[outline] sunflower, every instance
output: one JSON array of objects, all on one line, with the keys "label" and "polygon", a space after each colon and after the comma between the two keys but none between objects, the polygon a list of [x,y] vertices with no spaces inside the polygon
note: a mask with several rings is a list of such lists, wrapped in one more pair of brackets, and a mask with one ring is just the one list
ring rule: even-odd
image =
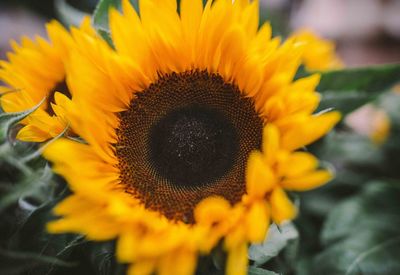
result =
[{"label": "sunflower", "polygon": [[221,243],[228,254],[227,274],[245,274],[247,266],[247,248],[249,244],[263,242],[271,219],[278,224],[295,217],[296,209],[284,190],[302,191],[317,187],[332,178],[332,172],[320,168],[316,157],[298,150],[327,133],[341,117],[337,112],[314,113],[321,99],[314,89],[319,81],[319,74],[293,81],[303,57],[304,45],[291,38],[281,44],[280,38],[271,38],[271,26],[267,23],[258,28],[258,1],[208,1],[204,7],[201,0],[181,0],[178,14],[176,0],[151,1],[145,0],[139,2],[140,17],[127,0],[122,2],[122,13],[110,10],[110,27],[114,49],[87,32],[73,31],[74,47],[68,58],[68,83],[73,92],[72,100],[62,93],[55,93],[56,108],[62,109],[74,134],[81,139],[59,138],[45,148],[44,156],[53,163],[53,169],[67,180],[72,193],[54,209],[60,218],[50,223],[48,229],[54,233],[75,232],[83,234],[90,240],[117,240],[116,254],[119,261],[129,264],[128,274],[194,274],[198,255],[209,253]]},{"label": "sunflower", "polygon": [[320,37],[312,31],[308,29],[301,29],[293,34],[290,38],[296,39],[297,41],[305,44],[305,50],[303,54],[303,63],[308,70],[323,70],[338,69],[343,67],[343,62],[337,55],[335,51],[335,44],[331,41],[324,39]]},{"label": "sunflower", "polygon": [[[66,58],[73,44],[73,40],[69,33],[55,20],[46,25],[49,41],[39,37],[33,40],[23,37],[20,45],[14,41],[11,44],[13,52],[8,53],[8,57],[9,61],[0,61],[0,83],[3,82],[6,86],[0,87],[1,103],[2,109],[6,112],[16,112],[25,111],[33,108],[40,104],[38,108],[21,123],[25,126],[17,133],[17,138],[24,141],[30,141],[39,142],[47,140],[60,134],[66,128],[66,122],[62,110],[55,108],[51,108],[54,103],[54,93],[59,92],[71,97],[71,92],[67,83],[66,74]],[[81,31],[89,31],[89,20],[86,18],[81,27]]]}]

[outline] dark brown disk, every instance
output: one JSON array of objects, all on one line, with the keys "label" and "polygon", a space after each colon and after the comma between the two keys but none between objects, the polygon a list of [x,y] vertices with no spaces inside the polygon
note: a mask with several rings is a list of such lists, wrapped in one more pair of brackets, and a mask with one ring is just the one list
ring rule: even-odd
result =
[{"label": "dark brown disk", "polygon": [[244,97],[236,86],[224,82],[221,76],[203,71],[189,71],[182,73],[174,73],[162,76],[145,90],[137,94],[126,111],[119,113],[120,125],[117,131],[118,141],[115,146],[121,172],[120,179],[127,192],[140,199],[147,208],[161,213],[171,220],[179,220],[193,224],[193,209],[202,199],[215,195],[224,197],[233,204],[239,201],[245,192],[245,170],[249,152],[260,148],[263,123],[256,111],[252,100]]}]

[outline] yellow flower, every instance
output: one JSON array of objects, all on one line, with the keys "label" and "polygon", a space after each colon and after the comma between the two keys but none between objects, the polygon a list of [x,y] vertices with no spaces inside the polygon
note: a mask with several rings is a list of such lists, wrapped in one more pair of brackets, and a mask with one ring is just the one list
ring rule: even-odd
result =
[{"label": "yellow flower", "polygon": [[302,59],[305,66],[307,70],[326,70],[337,69],[343,67],[343,63],[340,59],[336,54],[335,49],[335,44],[328,40],[323,39],[317,35],[312,31],[307,29],[303,29],[296,32],[290,37],[300,43],[305,43],[305,48]]},{"label": "yellow flower", "polygon": [[[8,62],[4,61],[0,61],[0,81],[4,82],[7,86],[0,87],[1,106],[5,112],[18,112],[33,108],[43,101],[39,108],[23,121],[24,126],[18,133],[17,138],[26,141],[31,141],[40,142],[56,136],[62,132],[66,126],[63,111],[59,108],[51,108],[54,103],[54,93],[59,92],[71,97],[71,92],[67,83],[65,68],[67,66],[66,61],[69,51],[72,47],[72,39],[68,32],[57,22],[54,21],[46,25],[49,41],[39,37],[35,41],[23,36],[21,46],[14,41],[11,44],[14,52],[8,53]],[[89,19],[87,18],[82,25],[82,31],[89,31]]]},{"label": "yellow flower", "polygon": [[294,151],[318,139],[331,129],[341,117],[337,112],[314,114],[320,99],[315,89],[320,77],[316,75],[293,81],[306,46],[291,39],[281,43],[279,39],[271,37],[271,29],[268,22],[258,29],[258,1],[208,1],[204,8],[201,0],[182,0],[178,15],[176,0],[140,0],[140,18],[128,0],[122,2],[123,14],[113,9],[110,14],[110,24],[114,50],[89,32],[73,30],[74,45],[68,55],[67,75],[69,88],[73,93],[72,100],[60,93],[55,94],[56,108],[62,109],[73,133],[84,140],[61,138],[47,146],[43,155],[54,164],[53,169],[66,179],[73,193],[54,209],[61,218],[49,224],[49,230],[54,233],[75,232],[83,234],[90,240],[104,240],[117,239],[117,258],[121,262],[130,264],[128,274],[194,274],[198,254],[207,254],[222,240],[228,253],[227,274],[244,274],[247,269],[247,247],[249,243],[261,242],[265,237],[271,218],[276,222],[294,218],[296,211],[283,189],[298,191],[311,189],[330,179],[329,172],[317,170],[317,160],[309,154]]}]

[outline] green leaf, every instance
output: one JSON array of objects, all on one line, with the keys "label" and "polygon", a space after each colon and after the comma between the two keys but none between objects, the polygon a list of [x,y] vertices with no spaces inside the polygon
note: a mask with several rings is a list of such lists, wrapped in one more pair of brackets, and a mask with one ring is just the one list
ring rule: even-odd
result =
[{"label": "green leaf", "polygon": [[354,68],[324,72],[321,72],[321,81],[317,88],[318,91],[322,94],[322,98],[319,109],[322,110],[329,108],[334,108],[346,114],[367,103],[375,99],[376,98],[395,84],[400,81],[400,64],[391,64],[393,65],[388,65],[360,68]]},{"label": "green leaf", "polygon": [[326,244],[346,236],[356,231],[362,230],[364,228],[368,228],[376,230],[396,231],[400,223],[400,214],[397,209],[400,209],[400,200],[398,199],[400,194],[400,189],[381,182],[374,183],[368,186],[364,189],[362,194],[351,198],[343,202],[331,211],[325,223],[322,233],[322,242]]},{"label": "green leaf", "polygon": [[380,65],[371,67],[357,68],[352,68],[348,69],[331,71],[323,73],[318,89],[319,91],[334,90],[346,91],[353,90],[362,90],[368,92],[375,92],[387,89],[400,80],[400,64],[391,64],[389,65]]},{"label": "green leaf", "polygon": [[341,203],[331,211],[324,225],[322,233],[322,243],[325,244],[325,249],[313,259],[312,274],[323,274],[327,275],[334,274],[369,274],[373,275],[378,274],[400,274],[400,263],[398,260],[400,256],[400,214],[398,210],[400,207],[400,188],[384,182],[374,182],[366,185],[362,193],[347,200]]},{"label": "green leaf", "polygon": [[356,275],[378,275],[382,274],[389,275],[395,275],[400,274],[400,263],[398,260],[400,257],[400,235],[395,236],[373,231],[366,229],[358,234],[353,235],[347,239],[331,247],[322,253],[315,259],[312,274],[317,274],[334,275],[339,274]]},{"label": "green leaf", "polygon": [[[377,242],[367,250],[364,251],[357,256],[357,257],[346,270],[346,274],[399,274],[400,268],[400,263],[395,259],[399,259],[400,255],[400,251],[398,247],[400,246],[400,236],[389,238],[390,239],[385,238],[381,241]],[[375,235],[371,236],[371,240],[374,240]],[[356,238],[353,242],[357,241]],[[391,261],[387,260],[391,258]]]},{"label": "green leaf", "polygon": [[265,263],[270,259],[278,255],[282,249],[286,247],[289,242],[294,240],[298,238],[298,233],[295,227],[292,223],[286,223],[279,227],[274,224],[271,225],[268,232],[267,237],[262,244],[250,246],[249,251],[249,258],[254,261],[257,266],[259,266]]},{"label": "green leaf", "polygon": [[98,30],[102,30],[108,32],[109,32],[109,23],[108,25],[109,17],[109,11],[112,7],[116,7],[116,8],[120,7],[121,0],[100,0],[93,14],[92,20],[93,20],[94,27]]}]

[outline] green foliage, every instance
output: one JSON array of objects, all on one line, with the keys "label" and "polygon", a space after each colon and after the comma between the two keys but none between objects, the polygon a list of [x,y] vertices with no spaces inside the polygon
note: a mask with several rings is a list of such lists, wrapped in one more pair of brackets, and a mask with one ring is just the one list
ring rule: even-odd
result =
[{"label": "green foliage", "polygon": [[325,249],[314,258],[312,268],[312,274],[372,274],[400,274],[400,263],[398,260],[400,256],[400,215],[399,211],[400,207],[400,187],[391,185],[384,182],[374,182],[368,184],[361,193],[343,202],[335,207],[329,214],[323,228],[321,236],[321,241],[325,245]]},{"label": "green foliage", "polygon": [[[68,250],[68,242],[64,241],[60,242],[58,238],[46,232],[45,225],[51,216],[51,210],[54,204],[58,186],[54,181],[53,173],[50,168],[40,156],[43,147],[32,144],[19,142],[15,138],[17,124],[34,111],[43,103],[43,101],[30,110],[17,113],[0,113],[0,169],[1,173],[0,184],[0,212],[1,216],[0,223],[0,269],[3,274],[23,274],[28,271],[38,270],[39,274],[45,274],[42,269],[45,265],[49,268],[60,267],[71,267],[73,264],[58,257],[61,252]],[[62,236],[63,241],[68,237]]]},{"label": "green foliage", "polygon": [[82,237],[73,235],[53,235],[46,232],[46,225],[48,221],[54,218],[51,211],[57,201],[52,201],[43,205],[29,213],[27,218],[19,225],[7,244],[7,250],[2,250],[5,261],[0,264],[1,269],[8,270],[9,274],[20,274],[26,272],[33,274],[45,274],[61,268],[69,268],[77,266],[79,264],[67,258],[71,252],[73,247],[83,242]]},{"label": "green foliage", "polygon": [[108,23],[109,19],[109,11],[111,8],[115,8],[120,9],[121,7],[121,1],[115,0],[102,0],[104,1],[100,1],[95,10],[93,16],[93,23],[96,29],[98,30],[102,30],[106,32],[109,32],[109,27]]},{"label": "green foliage", "polygon": [[343,126],[309,148],[323,160],[330,162],[335,167],[337,176],[331,183],[324,187],[301,195],[301,207],[300,216],[296,222],[300,232],[300,253],[295,269],[297,274],[399,274],[398,258],[400,254],[399,207],[400,183],[399,158],[397,157],[400,152],[400,96],[389,91],[380,95],[374,104],[386,111],[391,119],[391,131],[387,141],[381,145],[373,144],[369,138],[356,133]]},{"label": "green foliage", "polygon": [[361,106],[375,99],[386,91],[395,84],[400,81],[400,64],[395,64],[389,65],[360,68],[353,68],[333,71],[323,72],[321,74],[321,80],[317,90],[323,95],[319,109],[322,110],[329,108],[333,108],[338,110],[345,114],[347,114]]},{"label": "green foliage", "polygon": [[31,145],[15,141],[13,130],[17,123],[22,120],[38,108],[43,103],[41,102],[30,110],[17,113],[0,113],[0,160],[2,176],[0,180],[2,183],[0,197],[0,213],[13,203],[20,199],[24,199],[30,196],[34,199],[42,198],[44,194],[41,189],[50,182],[51,169],[46,168],[44,161],[41,168],[37,163],[29,163],[37,161],[37,156],[40,155],[40,151]]},{"label": "green foliage", "polygon": [[292,223],[286,223],[279,227],[274,224],[271,225],[266,239],[262,244],[250,246],[249,253],[249,259],[254,261],[254,265],[258,266],[262,265],[272,258],[277,256],[283,248],[284,248],[291,242],[295,242],[298,237],[298,233],[296,229]]}]

